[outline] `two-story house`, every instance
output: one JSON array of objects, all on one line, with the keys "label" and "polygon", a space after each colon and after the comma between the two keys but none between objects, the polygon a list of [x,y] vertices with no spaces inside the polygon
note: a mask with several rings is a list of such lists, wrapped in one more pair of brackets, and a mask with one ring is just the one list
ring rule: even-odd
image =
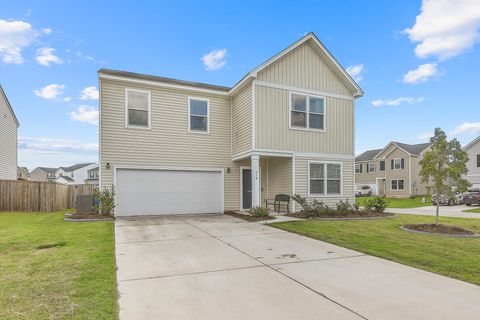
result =
[{"label": "two-story house", "polygon": [[30,180],[33,181],[47,181],[51,182],[56,180],[57,176],[56,174],[57,170],[57,168],[43,167],[36,167],[30,174]]},{"label": "two-story house", "polygon": [[431,143],[413,144],[407,144],[392,141],[382,149],[368,150],[355,158],[355,183],[358,188],[366,185],[371,187],[374,194],[395,197],[407,197],[413,195],[423,195],[427,193],[427,189],[425,184],[421,182],[420,173],[421,167],[419,163],[423,157],[423,153],[430,148]]},{"label": "two-story house", "polygon": [[480,136],[479,136],[464,147],[464,150],[468,153],[469,161],[467,162],[467,166],[468,172],[466,178],[472,185],[473,188],[480,188]]},{"label": "two-story house", "polygon": [[1,85],[0,86],[0,179],[11,180],[17,180],[17,160],[18,156],[17,141],[17,134],[19,123],[11,105]]},{"label": "two-story house", "polygon": [[314,34],[310,33],[251,71],[232,87],[228,87],[127,72],[102,69],[98,71],[100,87],[100,187],[116,187],[116,216],[151,215],[185,213],[217,213],[226,210],[242,210],[262,205],[265,199],[280,194],[299,194],[331,204],[341,200],[354,199],[354,117],[355,99],[363,95],[362,90],[340,65]]},{"label": "two-story house", "polygon": [[67,167],[52,168],[44,167],[38,167],[33,170],[30,175],[30,179],[33,181],[55,181],[63,184],[76,185],[80,184],[84,184],[89,175],[88,171],[99,166],[94,163],[80,163],[82,164],[77,164]]},{"label": "two-story house", "polygon": [[100,167],[96,166],[95,167],[87,171],[87,179],[84,180],[84,183],[86,184],[97,185],[98,187],[99,181],[99,168]]}]

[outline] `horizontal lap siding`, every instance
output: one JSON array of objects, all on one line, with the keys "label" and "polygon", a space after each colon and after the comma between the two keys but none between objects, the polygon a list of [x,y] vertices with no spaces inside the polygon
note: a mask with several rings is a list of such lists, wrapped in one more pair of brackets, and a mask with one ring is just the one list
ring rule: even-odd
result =
[{"label": "horizontal lap siding", "polygon": [[333,205],[341,200],[349,200],[352,204],[354,201],[354,160],[337,160],[317,158],[307,157],[295,157],[295,194],[300,194],[304,196],[308,196],[308,161],[333,161],[342,163],[342,196],[330,196],[310,198],[311,199],[316,199],[329,205]]},{"label": "horizontal lap siding", "polygon": [[[101,185],[106,187],[113,185],[113,168],[125,166],[160,167],[180,167],[221,168],[225,170],[225,209],[238,209],[239,201],[239,170],[232,170],[229,174],[226,169],[238,167],[231,160],[231,135],[230,131],[231,111],[231,101],[229,97],[193,92],[183,91],[146,85],[134,85],[124,82],[101,79],[101,130],[100,134],[101,156]],[[125,88],[151,91],[151,129],[145,129],[125,128]],[[188,96],[193,97],[210,99],[210,135],[188,133]],[[107,161],[112,168],[106,170]]]},{"label": "horizontal lap siding", "polygon": [[233,155],[250,150],[252,147],[252,86],[248,85],[232,98],[232,153]]},{"label": "horizontal lap siding", "polygon": [[467,151],[469,157],[469,161],[467,163],[468,174],[467,175],[467,180],[471,183],[476,185],[477,187],[480,183],[480,169],[477,165],[477,155],[480,154],[480,140],[470,147]]},{"label": "horizontal lap siding", "polygon": [[17,180],[17,126],[12,114],[2,94],[0,92],[0,179]]}]

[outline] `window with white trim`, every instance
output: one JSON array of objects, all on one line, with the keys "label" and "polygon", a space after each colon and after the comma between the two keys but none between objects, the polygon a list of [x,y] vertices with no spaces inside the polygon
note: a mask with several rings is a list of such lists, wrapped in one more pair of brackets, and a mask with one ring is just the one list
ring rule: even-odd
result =
[{"label": "window with white trim", "polygon": [[341,180],[342,176],[341,169],[341,164],[333,163],[328,163],[310,162],[309,165],[309,194],[314,195],[336,195],[341,194]]},{"label": "window with white trim", "polygon": [[367,171],[370,173],[374,173],[375,171],[375,163],[368,163],[369,170]]},{"label": "window with white trim", "polygon": [[404,180],[402,179],[392,179],[391,182],[391,190],[404,190],[405,186],[404,184]]},{"label": "window with white trim", "polygon": [[361,173],[361,164],[355,164],[355,173]]},{"label": "window with white trim", "polygon": [[189,132],[204,133],[209,133],[209,100],[205,99],[189,98],[189,107],[188,111],[189,121]]},{"label": "window with white trim", "polygon": [[128,89],[126,91],[126,106],[127,112],[126,116],[127,118],[126,125],[130,127],[150,128],[150,92]]},{"label": "window with white trim", "polygon": [[393,165],[394,163],[393,169],[396,170],[400,170],[401,168],[401,158],[395,158],[397,159],[393,159]]},{"label": "window with white trim", "polygon": [[320,97],[306,95],[295,93],[290,94],[290,127],[295,128],[317,130],[325,130],[325,99]]}]

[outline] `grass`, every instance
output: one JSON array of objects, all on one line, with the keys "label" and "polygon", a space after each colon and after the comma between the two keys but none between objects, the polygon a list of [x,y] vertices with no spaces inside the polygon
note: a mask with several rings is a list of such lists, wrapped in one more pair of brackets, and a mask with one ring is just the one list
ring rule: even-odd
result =
[{"label": "grass", "polygon": [[478,208],[464,210],[461,212],[472,213],[480,213],[480,207]]},{"label": "grass", "polygon": [[0,319],[117,319],[117,297],[114,246],[114,228],[112,222],[99,222],[77,223],[63,221],[64,215],[61,211],[53,213],[0,213]]},{"label": "grass", "polygon": [[[272,226],[351,249],[421,269],[480,285],[480,238],[455,238],[430,235],[413,234],[400,230],[400,226],[408,224],[433,223],[433,217],[409,215],[400,215],[394,219],[355,221],[320,221],[316,220],[273,223]],[[480,233],[480,219],[453,218],[441,217],[439,222],[457,226]]]},{"label": "grass", "polygon": [[[431,204],[431,198],[430,196],[426,196],[426,202],[422,204],[422,197],[417,197],[413,199],[407,198],[387,198],[388,202],[389,202],[388,207],[391,208],[413,208],[432,205]],[[364,206],[366,200],[372,198],[370,197],[359,197],[355,199],[356,204],[360,206]]]}]

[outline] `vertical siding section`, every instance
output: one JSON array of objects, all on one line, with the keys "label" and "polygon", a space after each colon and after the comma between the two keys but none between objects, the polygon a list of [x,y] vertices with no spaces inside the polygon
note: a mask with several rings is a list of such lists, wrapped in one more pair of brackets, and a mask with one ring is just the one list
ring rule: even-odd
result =
[{"label": "vertical siding section", "polygon": [[17,126],[12,114],[2,94],[0,92],[0,179],[13,180],[17,180]]},{"label": "vertical siding section", "polygon": [[332,70],[322,59],[312,46],[308,42],[300,46],[265,69],[258,74],[258,80],[313,90],[322,91],[352,96],[352,94]]},{"label": "vertical siding section", "polygon": [[247,86],[243,89],[232,98],[232,155],[238,154],[250,150],[252,147],[252,85],[245,85]]},{"label": "vertical siding section", "polygon": [[336,160],[320,158],[304,157],[295,157],[295,194],[300,194],[304,196],[308,196],[308,161],[333,161],[342,163],[342,196],[335,196],[313,197],[309,199],[316,199],[325,203],[331,206],[335,205],[339,200],[347,200],[352,203],[355,201],[354,194],[354,160]]},{"label": "vertical siding section", "polygon": [[255,100],[256,104],[255,109],[256,119],[255,123],[256,133],[256,141],[255,146],[259,149],[269,149],[302,152],[310,152],[354,155],[354,101],[342,99],[326,97],[326,113],[325,117],[326,128],[326,132],[320,132],[289,129],[289,118],[290,114],[289,93],[287,90],[256,85],[255,90],[256,97]]},{"label": "vertical siding section", "polygon": [[272,199],[278,194],[286,194],[292,196],[292,158],[269,157],[267,166],[268,168],[268,198]]}]

